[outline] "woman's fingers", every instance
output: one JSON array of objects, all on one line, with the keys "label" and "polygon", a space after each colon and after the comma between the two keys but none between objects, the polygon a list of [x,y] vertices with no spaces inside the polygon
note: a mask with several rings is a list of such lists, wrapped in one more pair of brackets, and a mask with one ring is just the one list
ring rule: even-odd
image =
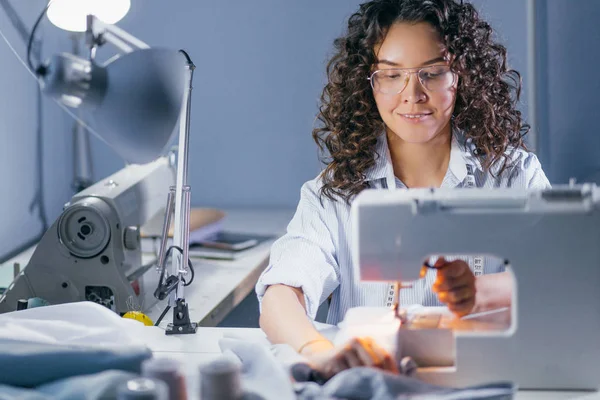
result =
[{"label": "woman's fingers", "polygon": [[458,303],[449,303],[448,306],[449,310],[453,312],[456,316],[461,317],[466,315],[470,313],[473,309],[475,305],[475,298],[474,296],[471,298]]},{"label": "woman's fingers", "polygon": [[345,349],[343,354],[344,354],[347,363],[350,368],[362,366],[362,361],[359,357],[356,350],[349,344],[348,344]]},{"label": "woman's fingers", "polygon": [[347,369],[362,366],[378,368],[388,371],[398,373],[394,357],[376,343],[373,339],[366,337],[358,337],[350,340],[345,346],[318,354],[312,355],[313,361],[313,366],[317,369],[327,378],[328,378]]},{"label": "woman's fingers", "polygon": [[475,277],[467,263],[462,260],[458,260],[444,263],[436,263],[437,273],[436,280],[431,288],[438,296],[440,302],[445,303],[454,314],[461,316],[468,314],[472,310],[475,305],[476,288],[475,287]]},{"label": "woman's fingers", "polygon": [[372,348],[370,344],[371,339],[365,338],[355,338],[351,340],[352,347],[358,356],[360,360],[362,365],[370,367],[375,366],[379,366],[383,360],[380,360],[377,354]]},{"label": "woman's fingers", "polygon": [[393,372],[398,372],[397,367],[393,357],[384,349],[380,346],[371,338],[357,338],[353,346],[359,358],[364,366],[374,367]]},{"label": "woman's fingers", "polygon": [[437,277],[432,287],[432,290],[437,293],[442,292],[449,291],[455,288],[463,286],[468,285],[474,280],[469,274],[464,274],[456,278],[447,278]]},{"label": "woman's fingers", "polygon": [[462,260],[454,260],[456,261],[446,262],[444,264],[438,265],[438,263],[434,264],[437,270],[437,276],[446,279],[450,279],[457,278],[466,273],[470,272],[470,268],[466,262]]},{"label": "woman's fingers", "polygon": [[454,288],[450,291],[438,292],[438,297],[440,301],[444,303],[453,304],[460,303],[464,301],[475,297],[475,290],[474,286],[470,285],[467,285],[456,288]]}]

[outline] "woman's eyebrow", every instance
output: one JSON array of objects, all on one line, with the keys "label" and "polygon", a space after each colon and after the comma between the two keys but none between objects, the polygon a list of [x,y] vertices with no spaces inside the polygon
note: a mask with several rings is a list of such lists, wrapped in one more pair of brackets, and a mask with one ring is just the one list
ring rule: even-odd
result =
[{"label": "woman's eyebrow", "polygon": [[[421,66],[425,66],[433,64],[439,62],[446,61],[446,57],[440,56],[425,62],[420,65]],[[382,59],[377,61],[378,64],[384,64],[396,67],[400,67],[403,65],[388,60]]]}]

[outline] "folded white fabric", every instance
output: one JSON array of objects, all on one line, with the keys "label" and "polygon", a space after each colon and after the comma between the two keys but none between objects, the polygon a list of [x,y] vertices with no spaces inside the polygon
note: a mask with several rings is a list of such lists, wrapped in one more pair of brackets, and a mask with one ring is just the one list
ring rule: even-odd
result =
[{"label": "folded white fabric", "polygon": [[371,337],[383,348],[391,354],[395,354],[397,333],[399,328],[400,322],[395,316],[392,309],[385,307],[355,307],[348,310],[343,319],[339,324],[339,330],[335,338],[334,344],[338,345],[342,345],[354,337]]},{"label": "folded white fabric", "polygon": [[121,318],[111,311],[95,303],[86,302],[57,305],[24,310],[0,315],[0,384],[31,388],[70,377],[89,374],[93,374],[111,369],[139,373],[142,361],[152,356],[151,351],[138,339],[140,330],[145,327],[139,322]]},{"label": "folded white fabric", "polygon": [[11,340],[28,341],[38,343],[53,343],[95,346],[112,346],[116,344],[129,345],[140,345],[144,343],[138,339],[137,333],[145,327],[137,321],[122,318],[107,308],[92,302],[78,302],[21,310],[0,315],[0,341]]}]

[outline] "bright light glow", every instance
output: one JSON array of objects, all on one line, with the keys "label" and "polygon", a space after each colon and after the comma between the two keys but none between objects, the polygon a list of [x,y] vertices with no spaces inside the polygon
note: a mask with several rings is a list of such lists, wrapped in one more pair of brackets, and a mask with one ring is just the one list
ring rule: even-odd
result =
[{"label": "bright light glow", "polygon": [[83,32],[86,30],[86,19],[87,15],[92,14],[105,23],[110,24],[114,24],[123,18],[129,10],[131,4],[130,0],[53,0],[47,12],[48,19],[56,26],[62,29],[70,31]]}]

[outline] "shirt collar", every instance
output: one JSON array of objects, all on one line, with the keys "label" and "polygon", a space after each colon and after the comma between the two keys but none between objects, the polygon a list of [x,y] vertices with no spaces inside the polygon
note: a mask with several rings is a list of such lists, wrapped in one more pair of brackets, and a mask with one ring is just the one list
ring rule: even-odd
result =
[{"label": "shirt collar", "polygon": [[[473,148],[472,144],[464,139],[464,135],[460,132],[454,131],[452,135],[451,149],[449,167],[443,182],[442,186],[455,186],[463,182],[468,172],[467,168],[478,169],[482,169],[480,161],[473,153]],[[392,174],[393,168],[386,135],[384,131],[383,133],[379,135],[376,147],[375,164],[365,172],[365,181],[371,181],[383,179]]]}]

